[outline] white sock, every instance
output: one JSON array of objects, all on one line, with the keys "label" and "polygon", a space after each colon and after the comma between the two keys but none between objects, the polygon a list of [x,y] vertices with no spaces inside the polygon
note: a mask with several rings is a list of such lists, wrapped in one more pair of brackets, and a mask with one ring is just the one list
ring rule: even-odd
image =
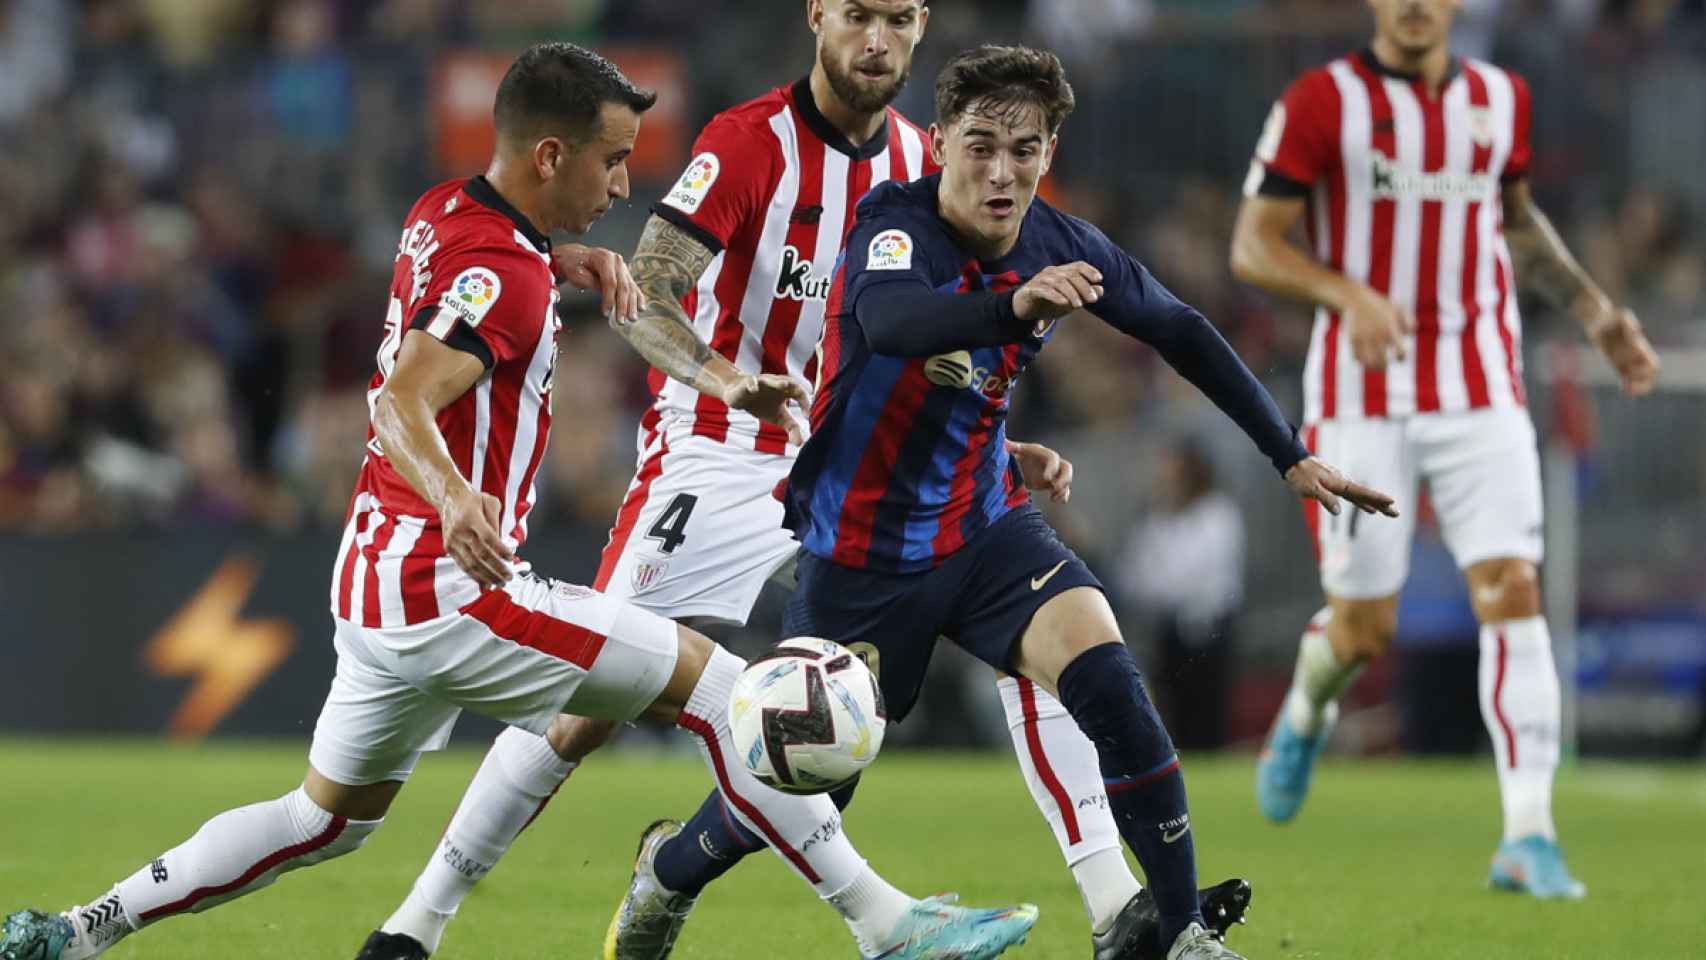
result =
[{"label": "white sock", "polygon": [[1560,691],[1548,627],[1542,617],[1536,616],[1483,625],[1480,632],[1479,692],[1483,716],[1494,747],[1503,804],[1505,841],[1537,834],[1553,841],[1557,836],[1551,813],[1552,779],[1559,761]]},{"label": "white sock", "polygon": [[1302,636],[1292,685],[1285,704],[1288,721],[1295,732],[1304,737],[1315,736],[1326,721],[1330,710],[1336,710],[1337,700],[1352,684],[1361,671],[1362,664],[1345,665],[1340,663],[1328,640],[1327,625],[1331,618],[1331,609],[1324,607],[1312,617]]},{"label": "white sock", "polygon": [[1035,803],[1049,825],[1075,878],[1093,933],[1105,931],[1141,887],[1124,857],[1121,838],[1109,807],[1096,749],[1058,699],[1025,678],[1001,677],[997,683],[1021,771]]},{"label": "white sock", "polygon": [[97,955],[125,936],[165,917],[202,911],[266,887],[285,872],[328,860],[359,848],[382,821],[356,821],[334,816],[315,805],[300,787],[278,799],[227,811],[206,822],[196,834],[116,885],[106,897],[68,912],[79,934],[62,960],[80,960]]},{"label": "white sock", "polygon": [[434,852],[404,902],[380,929],[385,932],[410,935],[430,952],[437,952],[445,928],[465,898],[495,865],[576,766],[560,758],[544,737],[510,726],[499,734],[468,788]]},{"label": "white sock", "polygon": [[867,953],[880,952],[879,941],[890,933],[899,918],[913,901],[875,875],[843,832],[840,813],[827,795],[799,796],[778,792],[758,782],[740,761],[728,727],[727,706],[734,685],[745,665],[742,659],[717,646],[677,722],[700,739],[701,750],[730,812],[764,840],[823,897],[839,909]]}]

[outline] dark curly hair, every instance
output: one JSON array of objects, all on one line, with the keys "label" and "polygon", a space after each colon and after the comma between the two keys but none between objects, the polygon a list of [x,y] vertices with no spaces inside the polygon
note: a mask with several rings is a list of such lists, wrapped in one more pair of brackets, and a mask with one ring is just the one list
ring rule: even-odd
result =
[{"label": "dark curly hair", "polygon": [[1050,134],[1056,132],[1075,106],[1075,97],[1061,60],[1053,53],[1020,46],[983,45],[958,54],[945,65],[938,76],[935,93],[937,120],[946,127],[968,112],[1009,117],[1032,107],[1041,110]]}]

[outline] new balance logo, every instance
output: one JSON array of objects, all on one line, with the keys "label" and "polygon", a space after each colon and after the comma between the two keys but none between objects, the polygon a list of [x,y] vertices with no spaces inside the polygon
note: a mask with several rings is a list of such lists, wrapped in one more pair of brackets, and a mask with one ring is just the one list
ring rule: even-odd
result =
[{"label": "new balance logo", "polygon": [[150,869],[152,880],[157,884],[166,882],[169,878],[168,870],[164,864],[163,859],[156,859],[150,865]]},{"label": "new balance logo", "polygon": [[819,224],[824,211],[822,205],[802,205],[796,207],[791,214],[790,222],[799,225],[814,226]]}]

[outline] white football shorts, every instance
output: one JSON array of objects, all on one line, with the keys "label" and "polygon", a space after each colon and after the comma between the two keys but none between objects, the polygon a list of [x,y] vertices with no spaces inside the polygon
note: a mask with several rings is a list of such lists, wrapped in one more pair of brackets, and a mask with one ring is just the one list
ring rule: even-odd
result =
[{"label": "white football shorts", "polygon": [[521,574],[500,590],[488,591],[463,611],[410,627],[368,628],[334,617],[338,667],[317,724],[310,753],[311,766],[332,781],[351,786],[407,779],[422,752],[443,748],[462,709],[468,709],[541,735],[560,712],[628,722],[643,713],[661,694],[675,668],[679,649],[678,626],[663,617],[587,588]]},{"label": "white football shorts", "polygon": [[1348,599],[1373,599],[1397,594],[1406,578],[1417,510],[1419,482],[1425,481],[1446,543],[1460,569],[1497,557],[1541,561],[1543,552],[1541,480],[1535,430],[1525,408],[1501,407],[1446,414],[1423,414],[1400,418],[1323,421],[1305,430],[1305,441],[1311,451],[1355,480],[1394,496],[1400,518],[1363,514],[1347,506],[1336,518],[1312,502],[1305,506],[1316,540],[1323,588],[1328,595]]},{"label": "white football shorts", "polygon": [[679,431],[656,433],[642,449],[636,472],[603,554],[595,588],[671,619],[693,618],[744,625],[766,581],[775,578],[787,584],[799,543],[782,525],[783,507],[775,492],[792,467],[793,457],[754,451]]}]

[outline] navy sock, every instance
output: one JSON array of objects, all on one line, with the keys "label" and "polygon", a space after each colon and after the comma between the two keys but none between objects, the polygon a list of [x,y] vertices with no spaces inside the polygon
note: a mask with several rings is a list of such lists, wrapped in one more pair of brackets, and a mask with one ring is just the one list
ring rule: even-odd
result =
[{"label": "navy sock", "polygon": [[1118,829],[1142,866],[1161,918],[1161,943],[1167,948],[1191,922],[1203,923],[1197,899],[1196,866],[1184,783],[1175,747],[1148,696],[1131,653],[1123,643],[1098,645],[1078,656],[1061,672],[1058,683],[1059,699],[1097,749],[1109,801]]},{"label": "navy sock", "polygon": [[713,790],[678,835],[663,844],[656,855],[654,867],[658,880],[672,892],[697,897],[704,887],[724,874],[749,854],[762,850],[766,847],[764,840],[745,828],[726,810],[721,794]]}]

